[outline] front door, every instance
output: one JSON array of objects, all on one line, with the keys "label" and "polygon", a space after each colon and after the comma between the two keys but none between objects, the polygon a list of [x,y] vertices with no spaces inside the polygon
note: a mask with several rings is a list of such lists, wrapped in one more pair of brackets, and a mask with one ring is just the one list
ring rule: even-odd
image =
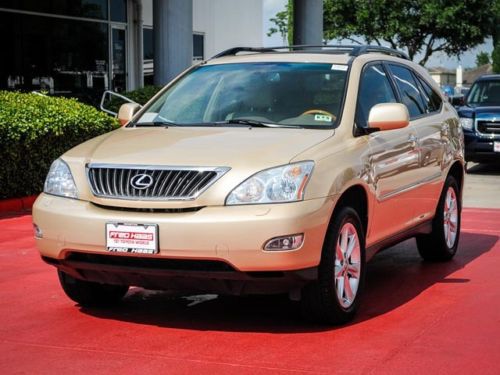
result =
[{"label": "front door", "polygon": [[[413,202],[408,192],[418,179],[417,174],[419,162],[416,133],[411,125],[405,128],[378,132],[368,135],[369,152],[365,161],[369,167],[370,179],[376,198],[371,215],[371,225],[368,235],[370,243],[375,243],[396,232],[403,230],[411,225],[414,214]],[[394,103],[398,101],[393,86],[383,65],[379,63],[373,63],[365,66],[362,73],[356,115],[356,122],[358,127],[366,127],[370,109],[377,104],[386,103]]]}]

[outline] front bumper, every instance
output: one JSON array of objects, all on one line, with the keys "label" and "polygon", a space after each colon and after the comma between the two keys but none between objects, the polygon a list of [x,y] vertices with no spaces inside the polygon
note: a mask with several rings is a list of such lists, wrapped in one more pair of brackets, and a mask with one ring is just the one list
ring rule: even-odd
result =
[{"label": "front bumper", "polygon": [[500,161],[500,152],[494,152],[494,142],[500,142],[500,138],[493,138],[486,136],[482,136],[476,133],[464,132],[465,150],[465,160],[473,162],[485,162]]},{"label": "front bumper", "polygon": [[[37,240],[37,245],[43,258],[53,263],[65,261],[70,254],[77,253],[98,254],[116,257],[128,257],[140,260],[145,258],[162,259],[209,260],[224,262],[238,272],[277,271],[291,271],[312,268],[319,264],[323,242],[334,205],[334,198],[324,198],[291,203],[270,205],[206,207],[198,211],[177,213],[124,211],[117,209],[99,207],[90,202],[70,199],[41,194],[35,203],[33,209],[33,221],[42,230],[43,238]],[[108,253],[105,249],[105,226],[106,222],[158,223],[160,250],[159,254],[152,255],[122,254]],[[263,244],[273,237],[304,232],[304,242],[301,248],[293,251],[263,251]]]}]

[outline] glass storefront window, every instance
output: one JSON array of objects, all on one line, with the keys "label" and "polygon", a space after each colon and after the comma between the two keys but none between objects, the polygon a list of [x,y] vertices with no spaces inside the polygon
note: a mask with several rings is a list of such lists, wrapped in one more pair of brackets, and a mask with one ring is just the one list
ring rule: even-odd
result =
[{"label": "glass storefront window", "polygon": [[9,58],[0,59],[0,89],[13,89],[25,91],[38,90],[45,90],[52,94],[76,97],[88,102],[94,102],[109,85],[108,62],[108,24],[106,23],[73,20],[13,13],[0,11],[0,42],[4,51]]},{"label": "glass storefront window", "polygon": [[111,0],[110,3],[110,15],[111,21],[118,22],[126,22],[127,18],[127,0]]},{"label": "glass storefront window", "polygon": [[[108,19],[108,0],[24,0],[0,0],[0,8],[5,8],[28,11],[64,15],[77,17],[92,18],[105,20]],[[112,3],[126,2],[126,0],[114,1]],[[126,21],[126,12],[124,20]],[[116,21],[121,21],[121,19],[117,19]]]}]

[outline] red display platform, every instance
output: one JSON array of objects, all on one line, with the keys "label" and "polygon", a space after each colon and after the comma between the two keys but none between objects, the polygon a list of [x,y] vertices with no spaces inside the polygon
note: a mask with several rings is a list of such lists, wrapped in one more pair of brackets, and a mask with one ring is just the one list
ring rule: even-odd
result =
[{"label": "red display platform", "polygon": [[355,321],[346,326],[334,328],[307,324],[299,316],[297,305],[280,297],[213,298],[213,296],[185,297],[133,288],[121,306],[112,309],[83,309],[71,302],[60,289],[54,269],[41,261],[35,248],[30,215],[9,216],[0,220],[0,374],[32,373],[41,374],[149,374],[368,374],[500,374],[500,368],[500,210],[465,209],[459,252],[452,262],[432,264],[420,261],[413,239],[376,256],[369,266],[363,305]]}]

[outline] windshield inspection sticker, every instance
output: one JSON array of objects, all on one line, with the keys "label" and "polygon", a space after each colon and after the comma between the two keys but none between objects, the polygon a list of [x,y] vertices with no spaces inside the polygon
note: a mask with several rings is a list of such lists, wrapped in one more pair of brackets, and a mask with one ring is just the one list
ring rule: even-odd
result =
[{"label": "windshield inspection sticker", "polygon": [[314,121],[332,122],[332,117],[328,115],[316,114],[314,117]]},{"label": "windshield inspection sticker", "polygon": [[334,64],[331,66],[331,70],[342,71],[347,71],[348,67],[347,65],[342,65]]}]

